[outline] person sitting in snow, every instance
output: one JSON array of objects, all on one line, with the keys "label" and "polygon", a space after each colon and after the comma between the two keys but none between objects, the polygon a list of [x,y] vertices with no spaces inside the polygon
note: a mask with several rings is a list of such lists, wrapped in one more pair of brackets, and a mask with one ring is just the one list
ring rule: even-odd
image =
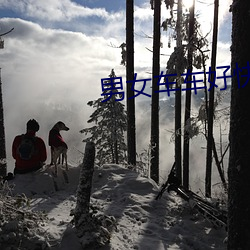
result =
[{"label": "person sitting in snow", "polygon": [[26,129],[27,127],[26,134],[16,136],[13,142],[12,147],[12,155],[15,160],[14,175],[19,174],[24,174],[36,171],[43,167],[45,160],[46,162],[47,156],[46,147],[44,142],[42,138],[36,136],[36,132],[38,131],[40,127],[37,121],[32,119],[27,122]]}]

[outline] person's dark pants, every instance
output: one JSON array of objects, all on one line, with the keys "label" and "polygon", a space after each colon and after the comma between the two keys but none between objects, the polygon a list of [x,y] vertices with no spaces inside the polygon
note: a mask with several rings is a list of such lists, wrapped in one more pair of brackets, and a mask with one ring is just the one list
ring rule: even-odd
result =
[{"label": "person's dark pants", "polygon": [[37,166],[32,168],[26,169],[21,169],[21,170],[16,168],[16,166],[14,170],[14,175],[19,174],[24,174],[37,171],[37,170],[41,169],[43,165],[39,166]]}]

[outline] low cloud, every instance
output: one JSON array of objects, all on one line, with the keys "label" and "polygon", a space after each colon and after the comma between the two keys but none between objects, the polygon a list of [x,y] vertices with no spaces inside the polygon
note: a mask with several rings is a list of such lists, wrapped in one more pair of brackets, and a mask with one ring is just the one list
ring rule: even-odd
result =
[{"label": "low cloud", "polygon": [[[79,151],[83,151],[82,136],[78,130],[90,125],[86,122],[94,110],[88,106],[87,102],[101,97],[101,78],[107,78],[113,67],[117,76],[122,76],[125,90],[125,67],[120,65],[121,57],[121,51],[118,47],[125,41],[125,10],[114,13],[107,13],[105,9],[89,9],[69,1],[53,1],[48,5],[29,0],[25,1],[3,0],[0,4],[0,8],[8,8],[21,13],[23,17],[33,21],[27,21],[17,18],[0,18],[0,28],[4,32],[14,27],[13,32],[4,37],[6,47],[0,51],[1,57],[2,81],[8,161],[9,170],[13,169],[14,165],[11,155],[11,146],[14,136],[19,133],[24,133],[26,122],[33,117],[39,121],[41,128],[38,133],[47,143],[48,131],[58,120],[62,120],[70,127],[70,131],[63,133],[63,137],[68,142],[70,150],[70,160],[72,164],[79,162]],[[138,75],[138,79],[150,78],[152,70],[152,46],[153,40],[146,36],[152,36],[152,27],[153,13],[148,3],[135,8],[135,71]],[[172,109],[161,110],[161,146],[160,150],[161,178],[165,178],[172,164],[174,156],[173,145],[170,141],[171,133],[173,126]],[[150,98],[147,98],[147,104],[139,105],[142,97],[136,97],[138,153],[147,148],[150,140]],[[218,65],[221,66],[231,59],[227,40],[227,44],[219,42]],[[171,49],[167,48],[167,42],[166,33],[162,32],[162,38],[163,46],[161,54],[169,54],[175,45],[175,40]],[[192,157],[192,164],[200,165],[205,159],[196,157]],[[164,70],[168,57],[161,56],[161,69]],[[150,81],[147,87],[151,92]],[[83,21],[85,17],[91,18]]]},{"label": "low cloud", "polygon": [[[25,125],[28,119],[33,118],[37,119],[41,124],[41,129],[40,134],[47,142],[47,137],[48,129],[59,120],[63,120],[72,128],[68,134],[71,134],[71,142],[78,144],[69,146],[80,147],[83,136],[78,131],[86,125],[86,121],[93,110],[88,109],[87,102],[90,100],[95,100],[101,96],[101,78],[108,77],[111,69],[117,67],[117,71],[122,73],[125,69],[120,64],[120,55],[118,51],[108,45],[108,41],[104,38],[87,36],[81,33],[50,29],[43,28],[37,24],[19,19],[3,18],[0,23],[5,30],[8,27],[14,27],[14,31],[5,37],[5,47],[1,52],[2,82],[7,144],[8,158],[11,158],[10,148],[14,136],[19,132],[25,133]],[[74,142],[72,138],[76,139]]]},{"label": "low cloud", "polygon": [[90,9],[92,8],[85,7],[69,0],[49,0],[49,4],[42,1],[35,1],[31,0],[23,1],[11,0],[6,1],[2,1],[0,4],[0,8],[7,8],[23,14],[24,16],[37,19],[51,21],[69,21],[75,18],[95,16],[103,18],[107,18],[109,15],[105,9],[101,8],[96,8]]}]

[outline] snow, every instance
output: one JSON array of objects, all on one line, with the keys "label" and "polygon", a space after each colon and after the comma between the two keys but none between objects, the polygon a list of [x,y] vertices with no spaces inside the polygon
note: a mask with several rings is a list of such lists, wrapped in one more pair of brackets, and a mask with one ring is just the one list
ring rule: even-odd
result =
[{"label": "snow", "polygon": [[[116,226],[111,235],[110,244],[98,249],[113,250],[133,249],[148,250],[187,250],[226,249],[226,245],[223,242],[226,236],[226,232],[224,228],[215,229],[211,224],[189,207],[188,203],[184,201],[174,193],[169,193],[165,192],[160,200],[154,200],[159,191],[158,187],[148,179],[140,176],[138,173],[118,165],[109,164],[95,169],[92,184],[92,189],[91,204],[98,209],[100,213],[114,217],[116,221]],[[13,186],[12,195],[24,193],[29,199],[29,205],[28,210],[44,212],[48,218],[38,224],[39,230],[33,226],[29,229],[33,236],[29,239],[31,242],[35,235],[41,240],[43,239],[47,241],[50,247],[39,249],[46,249],[67,250],[69,249],[78,250],[82,249],[79,239],[76,235],[74,226],[70,222],[74,218],[70,215],[76,204],[76,192],[79,178],[80,166],[76,167],[71,167],[68,173],[69,179],[69,184],[65,183],[62,173],[59,167],[57,182],[59,191],[55,191],[53,180],[50,169],[40,172],[23,175],[19,175],[13,180],[9,181],[9,187]],[[4,250],[8,250],[8,248],[2,248],[0,242],[0,248]],[[4,232],[0,232],[0,240],[2,234]]]}]

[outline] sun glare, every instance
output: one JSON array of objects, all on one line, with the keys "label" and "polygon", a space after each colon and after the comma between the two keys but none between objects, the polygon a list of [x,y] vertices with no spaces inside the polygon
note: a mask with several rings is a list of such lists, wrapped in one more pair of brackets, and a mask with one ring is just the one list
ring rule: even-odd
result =
[{"label": "sun glare", "polygon": [[183,3],[185,7],[189,9],[193,4],[193,0],[183,0]]}]

